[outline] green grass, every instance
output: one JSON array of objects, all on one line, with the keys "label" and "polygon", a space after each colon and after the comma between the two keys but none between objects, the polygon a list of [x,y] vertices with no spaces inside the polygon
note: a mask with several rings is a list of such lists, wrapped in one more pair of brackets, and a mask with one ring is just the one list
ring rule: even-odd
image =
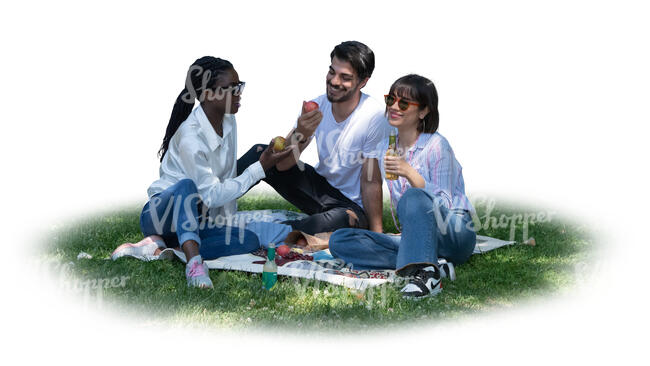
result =
[{"label": "green grass", "polygon": [[[119,211],[90,217],[55,230],[39,258],[56,270],[62,290],[82,298],[83,292],[78,284],[92,284],[92,280],[124,278],[124,286],[110,286],[102,290],[88,290],[95,302],[100,296],[102,306],[114,308],[126,313],[145,316],[149,323],[177,324],[240,329],[265,326],[295,331],[364,329],[377,327],[384,328],[416,323],[464,318],[473,314],[514,307],[569,290],[576,285],[576,266],[583,268],[593,253],[593,244],[586,227],[555,217],[550,221],[529,226],[529,235],[536,238],[538,246],[516,245],[502,248],[480,255],[474,255],[467,264],[457,267],[457,281],[443,280],[443,292],[435,297],[416,302],[401,299],[395,286],[389,284],[362,292],[328,284],[281,277],[275,289],[269,293],[261,290],[261,276],[257,274],[212,270],[210,275],[215,286],[214,291],[188,288],[184,276],[184,265],[179,261],[161,261],[143,262],[128,257],[113,261],[108,258],[115,247],[124,242],[138,242],[142,237],[139,228],[140,207],[130,207]],[[269,208],[297,210],[276,195],[256,196],[248,195],[239,200],[239,210],[249,210]],[[489,214],[494,217],[529,212],[546,211],[541,208],[498,206]],[[480,229],[479,234],[508,240],[511,231],[510,227]],[[387,202],[384,211],[384,227],[386,231],[395,231]],[[515,227],[516,240],[521,241],[522,227],[521,222]],[[76,259],[81,251],[92,254],[92,259]],[[485,217],[485,207],[478,206],[478,217]]]}]

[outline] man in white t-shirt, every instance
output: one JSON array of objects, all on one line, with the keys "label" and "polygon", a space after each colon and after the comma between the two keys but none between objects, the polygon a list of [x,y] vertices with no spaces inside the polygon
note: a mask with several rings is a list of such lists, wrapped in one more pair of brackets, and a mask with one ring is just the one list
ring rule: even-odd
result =
[{"label": "man in white t-shirt", "polygon": [[[354,41],[340,43],[331,53],[331,63],[326,79],[326,93],[314,99],[320,108],[307,112],[304,102],[302,113],[294,127],[287,137],[287,143],[298,147],[295,154],[281,161],[268,172],[265,179],[280,195],[310,216],[306,219],[285,222],[295,229],[311,234],[334,231],[339,228],[352,227],[368,229],[378,232],[382,232],[382,179],[378,164],[379,147],[388,134],[389,125],[385,117],[385,106],[361,91],[374,71],[374,54],[365,44]],[[314,168],[299,161],[300,154],[310,143],[315,136],[319,160]],[[264,145],[256,145],[238,160],[238,173],[248,166],[247,162],[257,161]]]}]

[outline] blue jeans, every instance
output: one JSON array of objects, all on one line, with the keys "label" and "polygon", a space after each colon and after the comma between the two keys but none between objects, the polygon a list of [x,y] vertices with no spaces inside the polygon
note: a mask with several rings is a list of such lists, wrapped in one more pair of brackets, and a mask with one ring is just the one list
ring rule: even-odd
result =
[{"label": "blue jeans", "polygon": [[168,247],[179,247],[188,240],[195,240],[199,245],[199,251],[203,259],[209,260],[224,256],[249,253],[259,248],[260,244],[258,237],[253,231],[243,230],[243,235],[240,235],[240,228],[227,226],[209,227],[200,224],[199,206],[200,200],[195,183],[190,179],[183,179],[162,192],[155,195],[146,203],[142,211],[140,219],[141,232],[146,236],[157,235],[162,237]]},{"label": "blue jeans", "polygon": [[466,262],[471,255],[476,244],[476,236],[471,216],[466,210],[449,210],[434,197],[422,189],[410,188],[404,194],[398,203],[397,211],[399,220],[402,226],[402,236],[371,232],[367,230],[346,228],[335,231],[329,241],[330,252],[335,257],[343,259],[347,263],[352,263],[355,269],[395,269],[402,272],[407,268],[423,265],[438,264],[438,257],[444,258],[456,265]]}]

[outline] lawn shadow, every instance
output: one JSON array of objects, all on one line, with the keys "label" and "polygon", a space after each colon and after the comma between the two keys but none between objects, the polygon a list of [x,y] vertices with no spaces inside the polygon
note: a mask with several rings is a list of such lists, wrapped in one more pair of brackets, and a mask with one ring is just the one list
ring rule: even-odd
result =
[{"label": "lawn shadow", "polygon": [[[586,227],[557,216],[552,220],[527,225],[528,236],[536,237],[537,246],[517,244],[474,256],[464,265],[457,267],[458,280],[443,280],[443,294],[418,302],[402,300],[396,286],[386,285],[363,292],[329,284],[282,277],[273,292],[261,291],[261,275],[231,271],[210,271],[215,287],[213,291],[187,288],[182,262],[160,261],[144,262],[129,258],[109,260],[110,253],[122,242],[136,242],[142,238],[139,228],[139,207],[131,206],[122,210],[90,216],[59,229],[42,249],[42,257],[61,263],[74,263],[69,269],[76,281],[81,282],[105,278],[128,277],[124,285],[102,289],[103,299],[134,314],[143,315],[161,323],[197,324],[229,328],[272,327],[289,331],[361,330],[462,318],[470,315],[514,306],[518,303],[555,293],[575,285],[576,266],[590,261],[593,242]],[[239,199],[239,210],[253,210],[271,208],[298,210],[278,197],[255,195]],[[490,222],[489,217],[516,217],[521,214],[544,211],[510,204],[492,208],[486,221],[487,209],[477,205],[477,215],[482,222]],[[482,225],[479,234],[509,240],[514,229],[516,241],[524,229],[524,222],[504,226],[498,225]],[[387,231],[395,231],[389,208],[384,204],[384,224]],[[76,259],[80,252],[89,253],[93,259]]]}]

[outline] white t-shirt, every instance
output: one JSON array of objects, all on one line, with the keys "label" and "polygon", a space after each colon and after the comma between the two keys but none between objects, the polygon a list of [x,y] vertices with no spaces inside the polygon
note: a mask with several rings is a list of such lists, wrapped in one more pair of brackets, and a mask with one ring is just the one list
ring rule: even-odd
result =
[{"label": "white t-shirt", "polygon": [[314,134],[316,141],[319,160],[315,167],[316,172],[327,179],[332,186],[338,189],[347,197],[363,208],[360,186],[361,172],[364,158],[377,158],[385,152],[381,151],[383,141],[388,138],[389,125],[385,116],[385,106],[366,94],[362,93],[358,106],[347,119],[339,123],[335,119],[332,113],[332,105],[324,94],[312,100],[318,103],[323,118]]}]

